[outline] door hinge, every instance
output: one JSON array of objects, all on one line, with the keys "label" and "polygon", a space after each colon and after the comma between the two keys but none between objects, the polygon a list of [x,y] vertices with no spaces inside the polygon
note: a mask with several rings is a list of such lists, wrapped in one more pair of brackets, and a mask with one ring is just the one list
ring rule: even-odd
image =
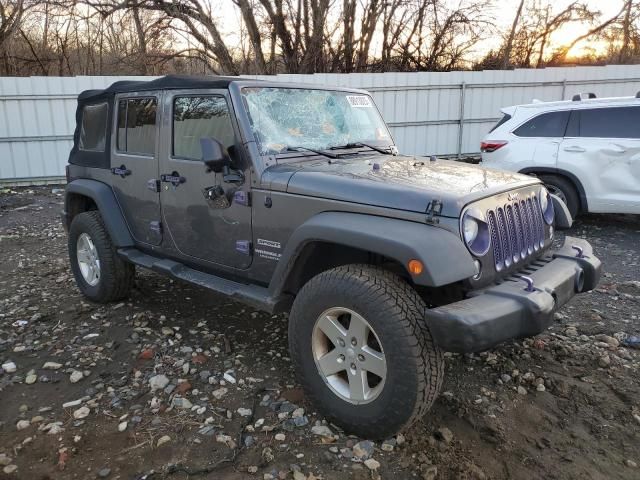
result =
[{"label": "door hinge", "polygon": [[233,199],[233,203],[245,206],[251,206],[250,192],[246,192],[241,190],[234,192]]},{"label": "door hinge", "polygon": [[242,254],[246,255],[250,255],[251,253],[251,249],[252,245],[251,241],[247,240],[240,240],[236,241],[236,251],[237,251]]},{"label": "door hinge", "polygon": [[156,193],[160,193],[161,189],[161,184],[160,180],[156,179],[149,179],[147,182],[147,188],[152,191]]},{"label": "door hinge", "polygon": [[162,223],[159,221],[151,221],[149,224],[149,229],[154,232],[158,234],[162,234]]}]

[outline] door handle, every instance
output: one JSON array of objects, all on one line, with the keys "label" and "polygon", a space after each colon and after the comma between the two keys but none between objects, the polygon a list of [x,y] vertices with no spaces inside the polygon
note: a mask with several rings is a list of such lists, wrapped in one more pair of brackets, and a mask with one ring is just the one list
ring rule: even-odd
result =
[{"label": "door handle", "polygon": [[111,173],[114,175],[118,175],[122,178],[124,178],[132,173],[132,172],[129,168],[128,170],[124,164],[119,167],[115,167],[111,168]]},{"label": "door handle", "polygon": [[626,149],[623,147],[617,144],[611,144],[611,146],[610,151],[614,153],[619,153],[621,154],[626,152]]},{"label": "door handle", "polygon": [[586,151],[587,150],[583,148],[578,146],[570,146],[562,148],[564,151],[569,152],[582,153]]},{"label": "door handle", "polygon": [[172,184],[174,188],[178,187],[181,184],[186,182],[186,178],[182,176],[176,171],[175,171],[170,174],[162,174],[160,178],[161,178],[161,182],[168,183]]}]

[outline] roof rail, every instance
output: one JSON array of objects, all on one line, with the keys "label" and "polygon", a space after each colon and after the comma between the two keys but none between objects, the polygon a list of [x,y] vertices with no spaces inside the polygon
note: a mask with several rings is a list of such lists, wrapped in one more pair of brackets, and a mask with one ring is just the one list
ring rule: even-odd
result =
[{"label": "roof rail", "polygon": [[572,97],[572,101],[581,101],[586,95],[586,98],[591,99],[595,99],[596,97],[597,96],[593,93],[589,92],[588,93],[584,93],[576,94]]}]

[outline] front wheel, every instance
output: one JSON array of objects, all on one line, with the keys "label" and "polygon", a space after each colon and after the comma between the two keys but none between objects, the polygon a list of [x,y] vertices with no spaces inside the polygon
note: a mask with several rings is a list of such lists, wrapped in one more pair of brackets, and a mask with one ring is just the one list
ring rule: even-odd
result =
[{"label": "front wheel", "polygon": [[542,175],[538,178],[542,180],[549,192],[559,197],[562,202],[566,205],[573,219],[578,215],[580,207],[580,200],[577,191],[571,182],[561,177],[553,175]]},{"label": "front wheel", "polygon": [[347,431],[362,437],[378,439],[386,438],[409,426],[426,413],[437,397],[444,375],[442,354],[434,342],[424,320],[426,306],[414,289],[397,275],[380,268],[363,265],[347,265],[323,272],[309,281],[297,295],[290,315],[289,332],[290,349],[299,379],[310,398],[324,415]]}]

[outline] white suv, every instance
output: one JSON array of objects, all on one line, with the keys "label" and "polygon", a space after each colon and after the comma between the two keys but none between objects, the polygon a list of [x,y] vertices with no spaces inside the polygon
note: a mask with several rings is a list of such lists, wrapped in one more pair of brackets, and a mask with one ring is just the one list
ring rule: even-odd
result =
[{"label": "white suv", "polygon": [[566,204],[574,217],[580,212],[615,213],[629,213],[640,214],[640,91],[636,97],[628,97],[596,99],[594,94],[574,96],[572,101],[542,102],[502,108],[503,117],[481,142],[482,162],[484,166],[536,175],[546,184],[551,192],[559,196]]}]

